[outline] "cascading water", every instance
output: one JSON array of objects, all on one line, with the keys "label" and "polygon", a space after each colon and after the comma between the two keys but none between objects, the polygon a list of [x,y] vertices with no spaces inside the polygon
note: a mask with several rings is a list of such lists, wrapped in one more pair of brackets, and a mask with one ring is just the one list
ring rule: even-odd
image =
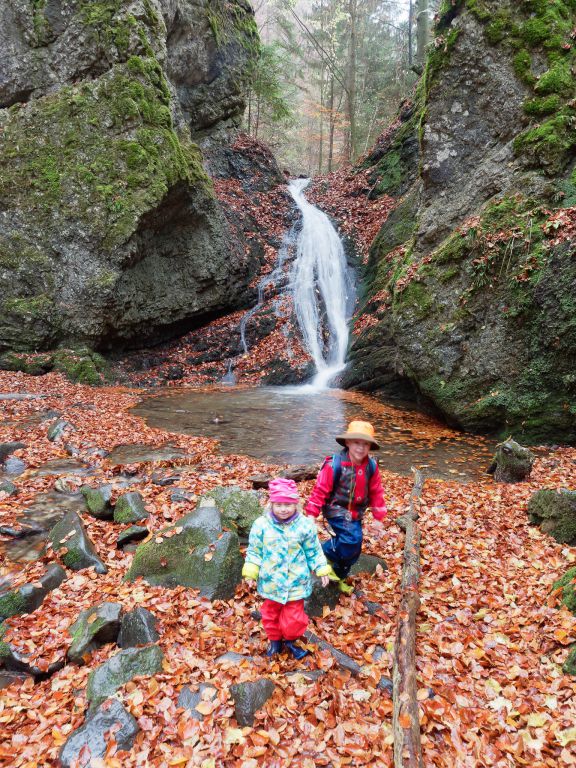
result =
[{"label": "cascading water", "polygon": [[[295,312],[306,345],[315,363],[317,372],[310,385],[315,389],[325,389],[336,375],[344,369],[349,334],[347,319],[349,281],[347,277],[347,264],[342,243],[328,216],[306,200],[303,193],[310,179],[297,179],[289,183],[289,190],[303,217],[302,227],[297,244],[297,252],[293,270],[293,291]],[[325,311],[326,327],[323,322],[323,307]]]}]

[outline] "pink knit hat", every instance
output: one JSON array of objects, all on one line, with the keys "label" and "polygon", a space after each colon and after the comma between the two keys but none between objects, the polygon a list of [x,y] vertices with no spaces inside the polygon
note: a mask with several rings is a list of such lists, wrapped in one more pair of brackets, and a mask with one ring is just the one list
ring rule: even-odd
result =
[{"label": "pink knit hat", "polygon": [[269,493],[269,499],[271,503],[298,503],[299,499],[298,489],[294,480],[282,478],[277,478],[270,481],[268,485]]}]

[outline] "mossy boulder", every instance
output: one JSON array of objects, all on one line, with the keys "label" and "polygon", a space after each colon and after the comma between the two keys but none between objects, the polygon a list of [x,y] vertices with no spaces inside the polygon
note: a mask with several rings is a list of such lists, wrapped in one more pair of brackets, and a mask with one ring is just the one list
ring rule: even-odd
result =
[{"label": "mossy boulder", "polygon": [[103,664],[90,673],[86,691],[86,696],[90,704],[91,712],[106,699],[112,696],[121,686],[139,676],[151,676],[162,671],[163,652],[158,645],[151,645],[140,648],[128,648],[120,651]]},{"label": "mossy boulder", "polygon": [[149,513],[145,507],[143,498],[141,494],[137,492],[130,492],[121,495],[117,500],[114,509],[114,521],[117,523],[136,523],[148,517]]},{"label": "mossy boulder", "polygon": [[[88,768],[91,760],[103,759],[110,744],[108,734],[113,731],[118,750],[129,751],[133,745],[136,735],[140,729],[135,719],[117,699],[112,698],[96,708],[83,725],[71,733],[61,750],[59,756],[60,765],[64,768]],[[88,748],[90,756],[86,759],[82,758]]]},{"label": "mossy boulder", "polygon": [[171,337],[217,312],[248,303],[252,293],[249,286],[259,268],[260,250],[232,233],[203,166],[203,158],[192,132],[218,130],[221,121],[234,126],[243,112],[251,68],[260,50],[253,10],[241,0],[201,0],[197,3],[162,3],[139,0],[90,3],[74,1],[53,12],[52,3],[12,4],[3,16],[6,32],[0,45],[3,67],[0,83],[0,179],[0,204],[4,213],[0,228],[0,267],[3,289],[0,304],[0,350],[19,352],[83,345],[54,355],[54,366],[81,383],[98,384],[104,379],[103,360],[92,351],[145,343]]},{"label": "mossy boulder", "polygon": [[207,499],[202,506],[155,534],[153,538],[137,547],[126,580],[132,581],[141,575],[149,584],[171,587],[182,585],[198,589],[201,595],[211,599],[228,599],[234,596],[236,586],[240,583],[243,563],[237,533],[230,531],[222,532],[219,513],[212,499]]},{"label": "mossy boulder", "polygon": [[235,716],[238,723],[241,727],[252,727],[254,723],[256,713],[274,693],[275,687],[271,679],[261,678],[252,682],[246,682],[234,684],[230,687],[230,693],[234,701],[235,707]]},{"label": "mossy boulder", "polygon": [[84,497],[89,514],[98,519],[107,520],[112,519],[114,512],[114,508],[111,502],[112,492],[113,488],[111,484],[106,484],[93,488],[84,484],[80,489],[80,491]]},{"label": "mossy boulder", "polygon": [[576,645],[572,645],[569,653],[563,665],[562,669],[565,674],[573,676],[576,676]]},{"label": "mossy boulder", "polygon": [[67,629],[73,639],[67,653],[68,659],[73,662],[84,663],[84,657],[100,645],[115,641],[119,632],[122,607],[119,603],[105,602],[82,611],[75,622]]},{"label": "mossy boulder", "polygon": [[561,591],[561,599],[562,601],[570,611],[576,615],[576,566],[568,570],[562,577],[553,584],[553,591],[560,589]]},{"label": "mossy boulder", "polygon": [[87,533],[80,516],[71,510],[50,530],[48,537],[55,553],[59,555],[65,566],[73,570],[81,570],[87,568],[94,567],[96,573],[107,573],[107,568],[98,556],[95,548]]},{"label": "mossy boulder", "polygon": [[59,587],[66,577],[66,571],[56,563],[51,563],[37,582],[25,584],[18,588],[6,592],[0,595],[0,621],[18,614],[30,613],[40,606],[49,592]]},{"label": "mossy boulder", "polygon": [[[362,166],[373,174],[372,197],[383,191],[394,196],[395,205],[374,241],[365,270],[344,384],[414,401],[443,415],[450,425],[469,431],[493,433],[503,439],[511,434],[524,443],[576,442],[575,286],[574,236],[560,224],[575,203],[576,117],[576,79],[570,74],[576,63],[576,49],[570,36],[576,23],[576,6],[570,2],[529,3],[458,0],[441,8],[435,38],[407,120],[400,115]],[[414,151],[401,153],[407,141]]]},{"label": "mossy boulder", "polygon": [[495,482],[514,483],[524,481],[529,477],[535,460],[535,455],[527,448],[522,446],[511,438],[496,446],[496,451],[491,465],[488,470],[489,474],[493,474]]},{"label": "mossy boulder", "polygon": [[[252,491],[244,491],[234,485],[233,487],[218,487],[208,492],[206,496],[215,500],[217,506],[220,511],[223,526],[233,529],[242,539],[247,539],[253,522],[261,515],[263,511],[258,494]],[[203,504],[201,499],[199,505]]]},{"label": "mossy boulder", "polygon": [[576,544],[576,491],[564,489],[540,489],[533,494],[528,503],[528,514],[531,523],[539,526],[544,533],[549,533],[558,543]]}]

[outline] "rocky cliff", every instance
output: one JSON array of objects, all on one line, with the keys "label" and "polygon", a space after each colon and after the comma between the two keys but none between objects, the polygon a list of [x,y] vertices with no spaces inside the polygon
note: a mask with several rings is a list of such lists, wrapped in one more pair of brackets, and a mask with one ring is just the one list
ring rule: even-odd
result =
[{"label": "rocky cliff", "polygon": [[432,403],[451,423],[469,430],[506,433],[525,440],[576,441],[576,170],[576,4],[571,0],[538,0],[495,2],[488,0],[456,0],[441,13],[428,63],[413,103],[404,106],[396,122],[364,164],[373,171],[374,194],[391,194],[397,202],[373,244],[365,278],[366,292],[356,326],[345,384]]},{"label": "rocky cliff", "polygon": [[227,128],[235,126],[244,108],[244,92],[259,43],[251,6],[242,0],[6,0],[0,10],[0,314],[0,350],[34,350],[82,342],[100,350],[153,343],[187,329],[219,313],[247,303],[250,283],[260,267],[261,251],[245,241],[235,227],[233,236],[204,167],[199,141],[209,145],[214,158]]}]

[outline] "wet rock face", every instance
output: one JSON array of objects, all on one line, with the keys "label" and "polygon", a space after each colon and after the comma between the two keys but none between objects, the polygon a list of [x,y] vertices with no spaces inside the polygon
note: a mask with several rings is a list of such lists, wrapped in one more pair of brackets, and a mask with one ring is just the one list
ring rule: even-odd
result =
[{"label": "wet rock face", "polygon": [[231,231],[203,167],[202,154],[193,140],[194,130],[210,131],[224,121],[234,124],[243,110],[246,79],[259,45],[252,10],[240,0],[232,3],[182,0],[138,0],[103,3],[32,3],[16,0],[2,6],[0,20],[0,125],[0,243],[3,292],[0,316],[0,351],[50,348],[67,341],[101,348],[139,346],[176,335],[212,316],[246,302],[260,256]]},{"label": "wet rock face", "polygon": [[128,648],[120,651],[90,674],[86,691],[86,695],[91,704],[91,712],[95,709],[106,699],[111,696],[123,685],[137,676],[143,675],[148,676],[154,675],[162,670],[163,653],[159,646],[151,645],[140,648]]},{"label": "wet rock face", "polygon": [[80,570],[87,568],[94,567],[96,573],[107,573],[107,568],[98,556],[94,546],[87,533],[80,517],[74,512],[69,512],[54,527],[48,535],[55,552],[62,551],[61,558],[64,565],[73,570]]},{"label": "wet rock face", "polygon": [[[543,19],[547,9],[509,1],[499,4],[500,21],[493,22],[494,6],[484,0],[473,3],[456,3],[442,16],[413,112],[389,137],[383,153],[374,155],[375,190],[397,195],[397,205],[374,240],[366,275],[368,288],[354,332],[344,384],[419,402],[440,412],[450,424],[465,430],[513,437],[527,443],[576,441],[576,414],[571,406],[576,396],[575,262],[573,241],[563,241],[548,229],[548,211],[560,205],[573,206],[575,146],[571,103],[576,95],[576,80],[567,74],[574,65],[570,35],[576,21],[576,10],[560,0],[563,29],[556,37]],[[534,41],[529,33],[534,25],[551,33]],[[409,152],[416,139],[418,152]]]}]

